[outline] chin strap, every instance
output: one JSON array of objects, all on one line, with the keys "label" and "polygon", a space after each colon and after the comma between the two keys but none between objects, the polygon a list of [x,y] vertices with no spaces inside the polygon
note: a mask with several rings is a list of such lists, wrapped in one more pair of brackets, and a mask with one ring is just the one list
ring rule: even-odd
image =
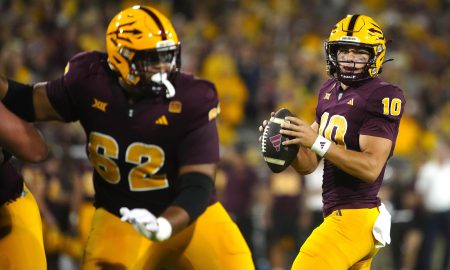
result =
[{"label": "chin strap", "polygon": [[384,61],[383,62],[382,64],[393,61],[395,60],[392,58],[390,59],[388,59]]},{"label": "chin strap", "polygon": [[[382,65],[383,65],[388,62],[394,61],[394,59],[390,58],[392,59],[388,59],[384,61],[383,61]],[[382,70],[382,67],[380,67],[378,74],[381,74]]]},{"label": "chin strap", "polygon": [[175,94],[175,89],[171,82],[167,79],[167,73],[164,72],[164,73],[159,72],[152,75],[151,80],[156,83],[161,84],[163,84],[166,88],[166,98],[172,98]]}]

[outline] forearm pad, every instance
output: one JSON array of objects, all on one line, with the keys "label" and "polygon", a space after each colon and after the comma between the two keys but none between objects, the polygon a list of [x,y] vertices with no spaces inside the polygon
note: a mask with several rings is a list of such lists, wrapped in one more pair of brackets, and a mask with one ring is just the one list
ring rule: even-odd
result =
[{"label": "forearm pad", "polygon": [[35,113],[33,101],[33,85],[27,85],[10,80],[8,80],[8,90],[5,96],[2,101],[5,106],[11,111],[21,118],[26,121],[31,122],[35,121]]},{"label": "forearm pad", "polygon": [[190,223],[196,220],[205,210],[207,208],[210,196],[213,190],[213,182],[211,178],[205,174],[194,172],[184,174],[179,177],[178,182],[179,182],[176,190],[177,196],[172,204],[184,209],[189,215],[190,219]]}]

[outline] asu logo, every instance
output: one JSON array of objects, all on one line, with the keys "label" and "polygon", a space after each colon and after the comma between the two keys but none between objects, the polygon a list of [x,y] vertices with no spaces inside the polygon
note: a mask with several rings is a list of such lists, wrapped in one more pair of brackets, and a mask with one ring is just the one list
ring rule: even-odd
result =
[{"label": "asu logo", "polygon": [[279,152],[281,148],[281,143],[282,135],[280,134],[276,134],[278,135],[275,135],[271,137],[269,137],[269,139],[276,151]]},{"label": "asu logo", "polygon": [[94,97],[93,103],[91,107],[102,111],[105,112],[106,112],[106,108],[108,104],[107,102],[103,102],[95,98]]}]

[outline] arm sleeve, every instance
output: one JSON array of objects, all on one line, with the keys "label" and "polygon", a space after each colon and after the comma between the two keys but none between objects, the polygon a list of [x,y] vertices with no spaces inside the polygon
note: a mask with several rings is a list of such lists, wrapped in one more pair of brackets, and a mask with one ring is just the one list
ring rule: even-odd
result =
[{"label": "arm sleeve", "polygon": [[209,199],[214,187],[213,180],[208,176],[202,173],[191,172],[180,176],[178,182],[176,191],[177,195],[173,203],[173,204],[182,208],[187,212],[190,218],[190,224],[195,220],[204,212],[208,205]]}]

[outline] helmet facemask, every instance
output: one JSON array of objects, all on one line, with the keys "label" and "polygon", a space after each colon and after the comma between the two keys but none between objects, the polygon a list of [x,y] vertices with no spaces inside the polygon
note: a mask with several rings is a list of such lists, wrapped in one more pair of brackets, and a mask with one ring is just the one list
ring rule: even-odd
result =
[{"label": "helmet facemask", "polygon": [[[376,56],[372,47],[367,45],[354,43],[342,42],[326,42],[326,58],[327,70],[328,74],[333,76],[343,83],[349,85],[366,80],[372,77],[377,74],[376,60]],[[363,49],[369,52],[369,57],[368,61],[361,60],[355,59],[350,61],[340,60],[338,58],[338,53],[339,49],[345,47],[353,47]],[[358,63],[364,65],[362,72],[354,73],[359,69],[355,68]],[[342,66],[342,64],[347,64],[345,69]]]},{"label": "helmet facemask", "polygon": [[175,77],[178,71],[179,61],[179,46],[172,46],[169,48],[161,48],[148,50],[136,51],[129,62],[130,66],[130,71],[127,79],[127,83],[142,89],[145,92],[150,92],[155,95],[159,95],[164,93],[167,98],[172,98],[175,94],[175,90],[171,82]]}]

